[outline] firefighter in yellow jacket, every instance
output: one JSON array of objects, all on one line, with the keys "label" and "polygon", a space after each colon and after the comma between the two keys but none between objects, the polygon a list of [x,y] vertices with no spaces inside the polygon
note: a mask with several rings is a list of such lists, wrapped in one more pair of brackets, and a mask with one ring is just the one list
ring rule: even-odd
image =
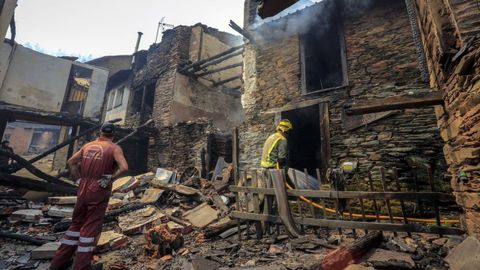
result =
[{"label": "firefighter in yellow jacket", "polygon": [[281,120],[276,128],[276,133],[271,135],[265,142],[263,149],[261,162],[261,166],[266,169],[283,168],[286,166],[288,157],[288,151],[287,138],[289,133],[293,128],[293,127],[290,121],[286,119]]}]

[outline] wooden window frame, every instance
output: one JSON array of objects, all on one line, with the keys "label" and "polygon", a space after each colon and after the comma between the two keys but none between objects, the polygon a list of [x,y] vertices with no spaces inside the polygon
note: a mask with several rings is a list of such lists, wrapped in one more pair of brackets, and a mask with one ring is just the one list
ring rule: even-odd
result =
[{"label": "wooden window frame", "polygon": [[337,24],[337,30],[339,34],[340,42],[340,59],[342,67],[342,75],[343,79],[341,85],[317,90],[309,91],[307,89],[306,77],[305,58],[305,42],[303,38],[299,36],[300,55],[301,75],[301,92],[304,96],[321,93],[323,92],[327,92],[335,90],[343,89],[349,86],[348,72],[347,65],[347,58],[345,36],[344,27],[343,22]]}]

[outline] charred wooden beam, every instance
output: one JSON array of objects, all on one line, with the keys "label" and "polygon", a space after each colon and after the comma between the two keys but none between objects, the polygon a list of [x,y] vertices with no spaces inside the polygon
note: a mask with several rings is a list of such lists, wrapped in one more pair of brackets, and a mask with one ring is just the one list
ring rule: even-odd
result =
[{"label": "charred wooden beam", "polygon": [[215,73],[217,73],[225,70],[232,69],[234,68],[243,66],[243,63],[238,63],[234,64],[219,68],[195,74],[195,76],[200,77],[208,75]]},{"label": "charred wooden beam", "polygon": [[43,172],[35,167],[29,162],[21,157],[13,153],[3,150],[0,149],[0,154],[1,156],[5,156],[14,160],[19,164],[24,167],[31,173],[36,176],[48,182],[55,184],[71,187],[76,188],[76,187],[73,183],[69,183],[62,180],[53,176],[47,174]]},{"label": "charred wooden beam", "polygon": [[204,64],[197,68],[198,69],[204,69],[209,66],[216,65],[225,61],[236,56],[243,54],[243,50],[241,50],[236,52],[235,52],[231,54],[227,55],[217,59]]},{"label": "charred wooden beam", "polygon": [[395,96],[377,99],[364,100],[356,102],[345,109],[346,114],[351,115],[356,115],[380,112],[403,109],[415,108],[429,106],[439,105],[443,105],[444,103],[443,97],[441,92],[430,92],[430,93],[419,95],[409,95]]},{"label": "charred wooden beam", "polygon": [[[438,234],[451,235],[461,235],[465,233],[465,231],[461,229],[453,227],[427,226],[415,223],[406,224],[394,223],[365,222],[361,221],[334,220],[330,219],[305,218],[295,217],[294,220],[296,224],[319,227],[339,228],[346,229],[357,229],[377,231],[392,231],[401,232]],[[277,223],[283,223],[279,216],[261,214],[249,213],[234,211],[230,214],[231,218]]]},{"label": "charred wooden beam", "polygon": [[145,127],[154,122],[152,119],[150,119],[143,124],[134,129],[134,131],[133,131],[118,141],[117,140],[116,144],[120,144],[122,143],[128,139],[136,134],[141,129]]},{"label": "charred wooden beam", "polygon": [[[67,145],[68,145],[76,140],[89,134],[99,129],[102,125],[103,124],[99,124],[69,139],[55,146],[48,150],[29,160],[28,161],[29,163],[33,163],[47,156],[52,153],[53,153]],[[8,171],[11,173],[13,173],[21,169],[22,167],[17,164]],[[121,121],[121,119],[115,119],[108,122],[115,123]]]},{"label": "charred wooden beam", "polygon": [[71,125],[88,125],[96,123],[91,119],[85,118],[80,115],[58,112],[51,112],[43,111],[21,106],[13,105],[2,102],[0,102],[0,115],[8,115],[9,118],[33,122],[40,122],[45,124],[58,125],[70,126]]},{"label": "charred wooden beam", "polygon": [[0,231],[0,238],[5,238],[17,240],[27,242],[34,245],[40,246],[47,243],[48,241],[43,239],[37,238],[29,235],[13,233],[5,231]]},{"label": "charred wooden beam", "polygon": [[[198,68],[203,65],[211,61],[228,56],[233,53],[239,50],[243,50],[243,45],[238,46],[234,47],[215,55],[210,57],[191,64],[184,67],[179,71],[181,72],[185,72],[192,68],[194,69]],[[227,59],[231,57],[232,56],[225,58]]]},{"label": "charred wooden beam", "polygon": [[254,38],[253,37],[249,32],[245,30],[237,24],[232,20],[230,20],[229,26],[234,30],[240,34],[248,40],[252,42],[254,42]]},{"label": "charred wooden beam", "polygon": [[235,76],[228,78],[214,83],[212,86],[216,87],[217,86],[222,85],[226,83],[234,81],[238,79],[241,80],[242,76]]},{"label": "charred wooden beam", "polygon": [[26,189],[34,191],[50,192],[52,193],[61,195],[66,194],[71,195],[76,194],[76,187],[70,187],[62,185],[59,185],[39,180],[2,173],[0,173],[0,185],[5,186],[22,189]]},{"label": "charred wooden beam", "polygon": [[[368,199],[375,200],[373,199],[383,200],[387,199],[392,200],[397,200],[416,201],[419,197],[426,200],[454,201],[455,197],[452,194],[436,192],[380,192],[358,191],[331,191],[309,190],[296,190],[287,190],[288,196],[302,196],[310,198],[337,199]],[[273,189],[269,188],[243,187],[233,186],[233,185],[228,188],[233,192],[252,193],[257,194],[274,195],[275,193]]]},{"label": "charred wooden beam", "polygon": [[344,269],[350,262],[358,260],[362,257],[372,249],[376,247],[380,244],[383,237],[380,232],[371,232],[365,236],[356,240],[351,245],[345,246],[340,247],[326,255],[326,256],[322,261],[322,269]]}]

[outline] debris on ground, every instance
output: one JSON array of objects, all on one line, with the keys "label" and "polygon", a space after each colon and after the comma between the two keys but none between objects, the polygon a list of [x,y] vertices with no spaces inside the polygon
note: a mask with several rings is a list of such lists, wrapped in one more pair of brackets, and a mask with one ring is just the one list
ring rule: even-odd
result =
[{"label": "debris on ground", "polygon": [[[235,196],[226,188],[233,183],[233,166],[221,163],[210,181],[195,174],[189,177],[177,176],[176,170],[159,169],[156,174],[152,173],[120,178],[113,183],[113,189],[102,232],[97,243],[95,263],[105,269],[229,269],[317,269],[322,266],[326,266],[325,262],[341,263],[347,269],[449,269],[448,263],[454,269],[458,269],[458,253],[476,252],[480,245],[469,238],[462,243],[464,237],[454,236],[410,235],[404,234],[378,233],[362,234],[359,229],[354,233],[345,229],[341,235],[335,230],[305,228],[305,235],[298,238],[290,238],[282,225],[278,232],[266,233],[262,239],[257,239],[252,224],[244,223],[238,224],[237,220],[230,218],[230,212],[236,208]],[[16,190],[1,190],[12,195],[2,201],[2,214],[7,218],[1,221],[0,269],[47,269],[53,255],[70,223],[76,197],[70,196],[44,197],[44,203],[26,201]],[[477,256],[472,254],[470,262],[474,262]],[[243,240],[239,242],[239,234]]]}]

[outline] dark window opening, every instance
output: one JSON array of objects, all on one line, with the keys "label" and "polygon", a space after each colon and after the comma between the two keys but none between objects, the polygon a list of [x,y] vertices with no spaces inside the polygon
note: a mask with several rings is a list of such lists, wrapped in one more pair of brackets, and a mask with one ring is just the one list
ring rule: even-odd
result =
[{"label": "dark window opening", "polygon": [[281,114],[282,119],[287,119],[291,121],[293,125],[293,129],[289,135],[288,140],[289,155],[288,166],[295,169],[302,171],[306,168],[310,175],[316,175],[316,168],[321,169],[321,149],[320,116],[319,106],[317,105],[307,107],[290,111],[286,111]]},{"label": "dark window opening", "polygon": [[114,106],[115,107],[121,106],[122,104],[124,93],[124,87],[121,88],[116,90]]},{"label": "dark window opening", "polygon": [[150,83],[145,88],[143,87],[136,90],[133,95],[132,107],[133,109],[133,114],[140,114],[143,121],[147,121],[153,112],[153,108],[155,96],[155,89],[156,83]]},{"label": "dark window opening", "polygon": [[343,86],[347,84],[345,67],[346,67],[345,53],[343,32],[339,23],[334,20],[330,20],[330,23],[320,22],[313,24],[308,32],[301,36],[302,77],[303,81],[303,92],[304,94],[331,88]]},{"label": "dark window opening", "polygon": [[115,91],[113,90],[111,90],[111,92],[109,94],[107,105],[107,110],[111,110],[113,108],[113,104],[115,95]]},{"label": "dark window opening", "polygon": [[67,89],[67,94],[61,111],[68,112],[74,114],[83,114],[84,109],[91,83],[91,79],[93,70],[80,66],[72,65],[68,84]]},{"label": "dark window opening", "polygon": [[265,18],[274,16],[299,1],[297,0],[263,0],[258,9],[258,13],[261,18],[263,19]]}]

